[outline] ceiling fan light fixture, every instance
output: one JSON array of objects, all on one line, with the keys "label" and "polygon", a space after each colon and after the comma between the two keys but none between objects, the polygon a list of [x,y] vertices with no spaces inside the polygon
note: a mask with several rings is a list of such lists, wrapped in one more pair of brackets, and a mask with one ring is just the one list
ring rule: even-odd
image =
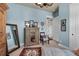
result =
[{"label": "ceiling fan light fixture", "polygon": [[53,5],[53,3],[42,3],[38,4],[40,3],[35,3],[35,5],[42,7],[40,8],[45,7],[49,7]]}]

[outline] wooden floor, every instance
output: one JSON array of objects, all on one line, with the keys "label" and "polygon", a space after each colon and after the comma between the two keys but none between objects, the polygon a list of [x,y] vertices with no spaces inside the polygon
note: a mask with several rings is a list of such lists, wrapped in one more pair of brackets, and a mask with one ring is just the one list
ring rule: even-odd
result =
[{"label": "wooden floor", "polygon": [[[57,45],[59,44],[55,42],[57,41],[51,40],[50,41],[49,45],[46,41],[43,46],[41,43],[39,45],[29,46],[32,47],[60,47]],[[19,55],[23,48],[23,46],[21,47],[15,51],[9,54],[11,56],[19,56]]]}]

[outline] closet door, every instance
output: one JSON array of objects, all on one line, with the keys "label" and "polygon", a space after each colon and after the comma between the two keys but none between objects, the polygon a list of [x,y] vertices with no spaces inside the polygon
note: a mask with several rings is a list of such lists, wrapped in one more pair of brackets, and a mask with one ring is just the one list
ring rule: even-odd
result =
[{"label": "closet door", "polygon": [[79,48],[79,5],[78,3],[76,8],[78,8],[74,11],[76,11],[76,17],[75,21],[76,25],[75,24],[76,29],[75,27],[76,36],[75,39],[76,37],[76,48]]},{"label": "closet door", "polygon": [[79,4],[70,4],[70,17],[69,15],[70,19],[69,18],[70,22],[69,20],[70,27],[70,36],[69,43],[70,49],[74,50],[75,49],[79,48]]}]

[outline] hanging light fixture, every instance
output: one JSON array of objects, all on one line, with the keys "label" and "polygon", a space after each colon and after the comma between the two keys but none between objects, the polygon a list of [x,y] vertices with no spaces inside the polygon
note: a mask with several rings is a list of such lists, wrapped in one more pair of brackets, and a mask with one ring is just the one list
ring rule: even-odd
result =
[{"label": "hanging light fixture", "polygon": [[35,5],[42,7],[40,8],[45,7],[49,7],[53,5],[53,3],[35,3]]}]

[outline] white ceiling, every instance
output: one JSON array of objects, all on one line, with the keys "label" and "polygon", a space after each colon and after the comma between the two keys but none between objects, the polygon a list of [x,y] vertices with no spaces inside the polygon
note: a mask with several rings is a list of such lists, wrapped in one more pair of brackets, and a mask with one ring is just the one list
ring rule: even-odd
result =
[{"label": "white ceiling", "polygon": [[55,11],[55,10],[58,6],[59,5],[55,3],[50,7],[45,8],[47,7],[39,8],[41,7],[37,6],[33,3],[16,3],[24,6],[33,7],[31,8],[36,8],[44,10],[51,12]]}]

